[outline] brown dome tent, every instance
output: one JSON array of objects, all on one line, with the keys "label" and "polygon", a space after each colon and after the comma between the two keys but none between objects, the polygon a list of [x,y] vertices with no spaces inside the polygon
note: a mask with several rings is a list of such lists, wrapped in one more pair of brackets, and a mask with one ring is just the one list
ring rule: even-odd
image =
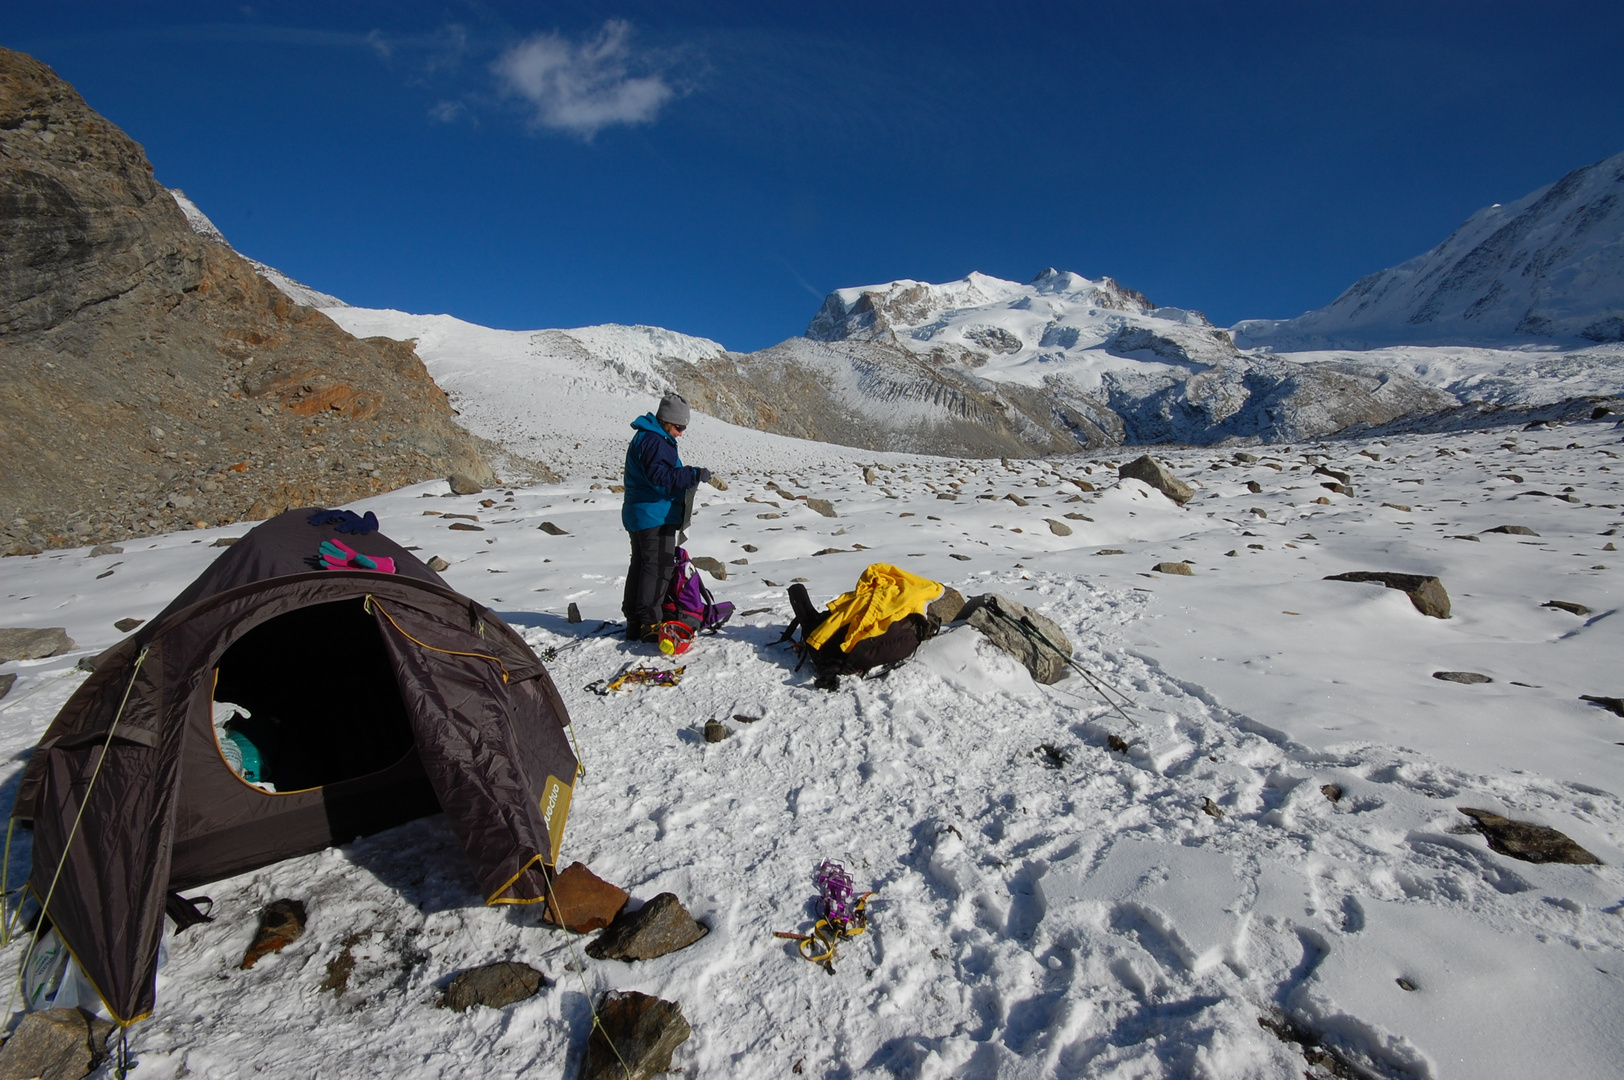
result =
[{"label": "brown dome tent", "polygon": [[[307,520],[319,511],[304,508],[267,520],[229,548],[157,617],[97,660],[96,669],[62,709],[30,758],[18,791],[13,817],[33,825],[32,889],[115,1019],[126,1025],[152,1011],[158,949],[168,895],[444,810],[462,844],[488,904],[535,902],[545,897],[578,769],[566,735],[567,711],[541,661],[497,615],[455,592],[416,557],[378,532],[346,536]],[[214,701],[235,703],[252,716],[242,721],[261,754],[266,790],[245,780],[224,757],[212,716]],[[395,573],[321,569],[317,548],[328,538],[394,561]]]}]

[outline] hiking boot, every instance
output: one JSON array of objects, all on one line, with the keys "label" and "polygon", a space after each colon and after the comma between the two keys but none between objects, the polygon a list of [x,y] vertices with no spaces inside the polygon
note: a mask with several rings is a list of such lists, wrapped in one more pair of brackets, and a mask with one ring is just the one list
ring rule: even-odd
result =
[{"label": "hiking boot", "polygon": [[625,634],[625,641],[635,643],[644,640],[648,631],[645,627],[628,624]]},{"label": "hiking boot", "polygon": [[640,638],[640,642],[646,644],[650,643],[658,645],[660,639],[660,633],[656,630],[651,629],[644,632]]}]

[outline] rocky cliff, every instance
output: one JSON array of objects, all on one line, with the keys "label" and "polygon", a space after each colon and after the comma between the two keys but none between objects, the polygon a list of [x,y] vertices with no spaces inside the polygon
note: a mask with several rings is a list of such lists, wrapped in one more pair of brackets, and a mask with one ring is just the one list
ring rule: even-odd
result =
[{"label": "rocky cliff", "polygon": [[113,541],[153,532],[260,517],[294,504],[337,503],[456,471],[495,481],[480,448],[454,421],[452,410],[407,342],[352,337],[320,312],[293,302],[226,245],[196,234],[137,143],[91,108],[47,67],[28,56],[0,48],[0,448],[7,462],[0,475],[0,549],[12,554],[52,546]]}]

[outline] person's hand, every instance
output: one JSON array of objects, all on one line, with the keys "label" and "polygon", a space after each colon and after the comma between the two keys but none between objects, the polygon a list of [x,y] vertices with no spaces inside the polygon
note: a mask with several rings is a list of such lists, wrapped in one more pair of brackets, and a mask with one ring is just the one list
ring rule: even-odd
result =
[{"label": "person's hand", "polygon": [[712,474],[710,470],[706,468],[698,468],[698,482],[703,483],[710,481],[712,477]]}]

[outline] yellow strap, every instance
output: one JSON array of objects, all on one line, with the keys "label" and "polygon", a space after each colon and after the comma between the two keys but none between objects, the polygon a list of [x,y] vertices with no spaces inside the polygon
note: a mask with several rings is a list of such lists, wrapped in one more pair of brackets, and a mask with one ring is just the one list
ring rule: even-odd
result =
[{"label": "yellow strap", "polygon": [[408,640],[427,650],[448,655],[463,656],[488,660],[497,665],[501,672],[501,678],[505,685],[510,679],[509,673],[499,658],[488,654],[442,649],[426,644],[405,631],[370,593],[364,597],[364,609],[370,614],[374,605],[395,630]]}]

